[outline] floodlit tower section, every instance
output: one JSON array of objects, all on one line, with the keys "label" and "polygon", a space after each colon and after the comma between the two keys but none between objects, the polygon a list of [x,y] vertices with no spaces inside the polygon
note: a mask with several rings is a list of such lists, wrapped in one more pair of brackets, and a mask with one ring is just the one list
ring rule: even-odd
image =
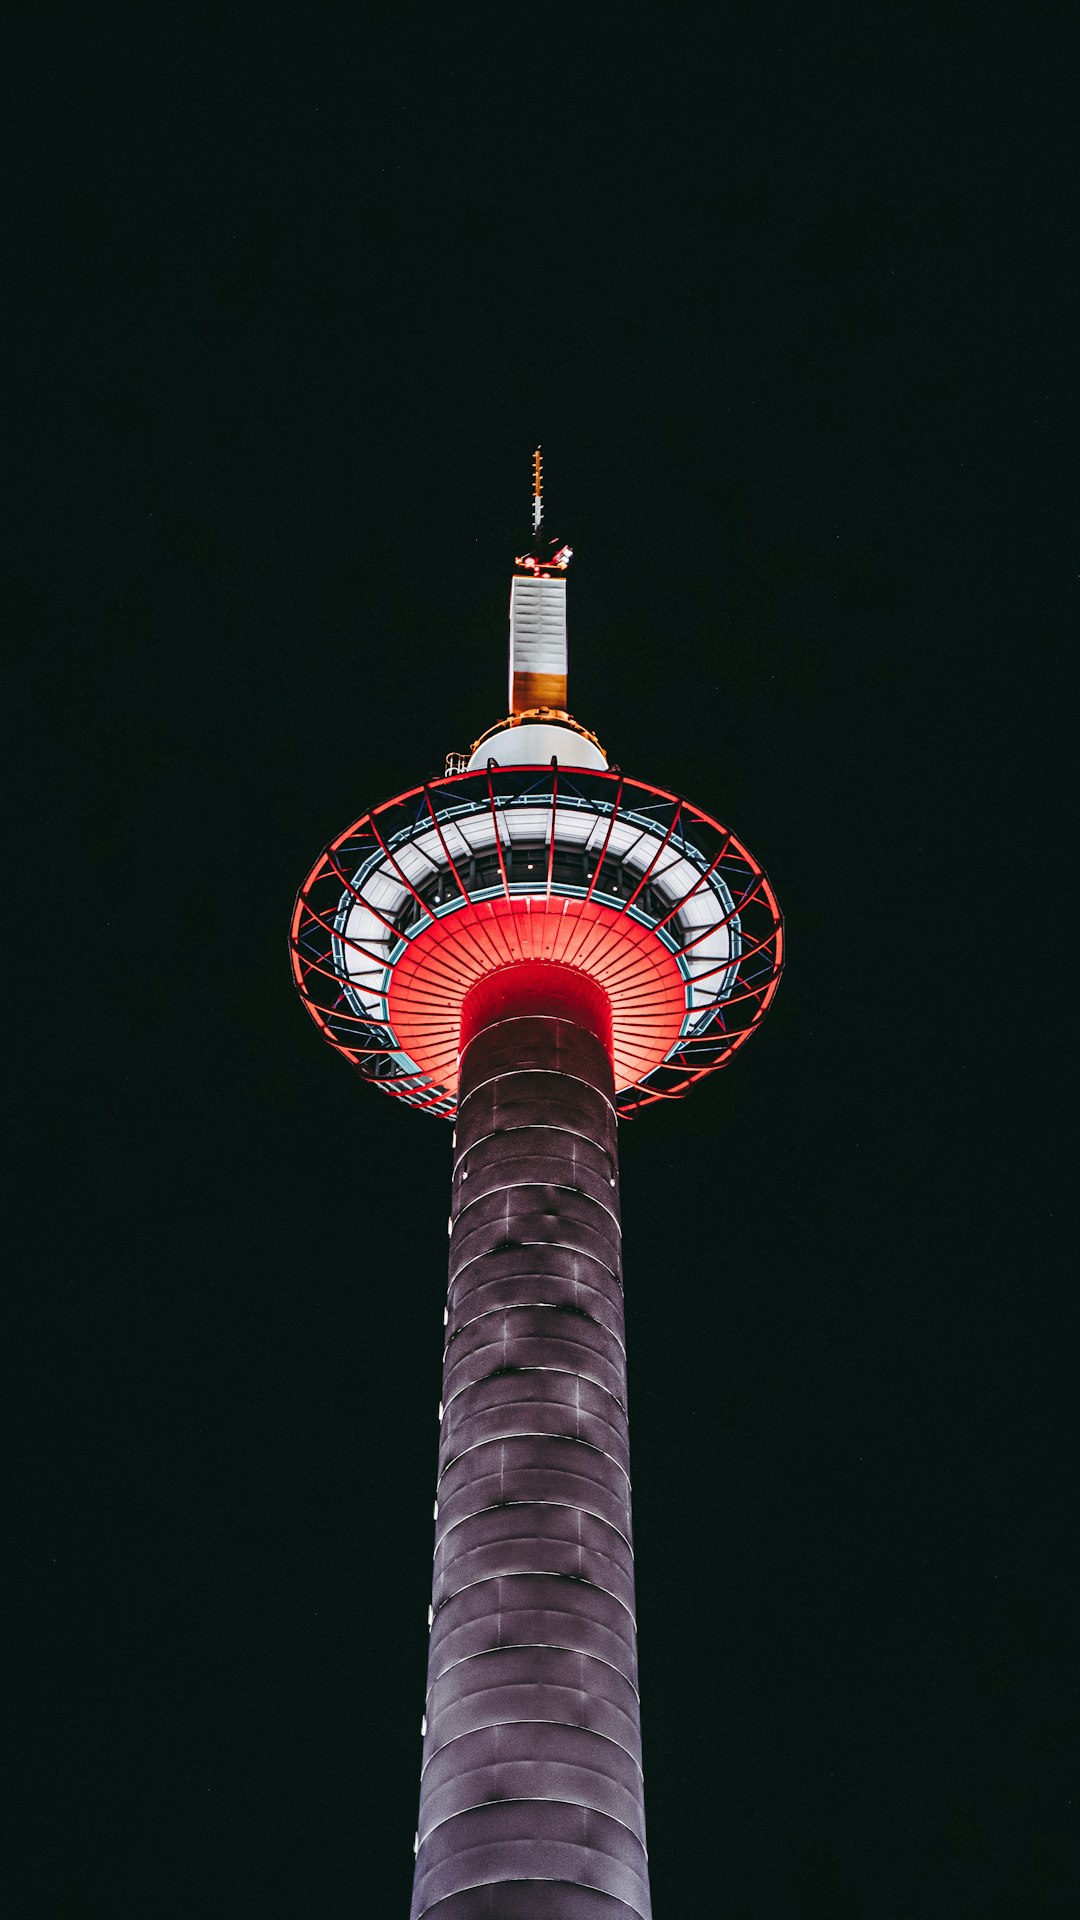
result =
[{"label": "floodlit tower section", "polygon": [[365,813],[326,847],[299,893],[290,930],[293,973],[308,1010],[330,1044],[389,1095],[455,1123],[430,1639],[411,1920],[650,1920],[643,1800],[629,1466],[617,1123],[724,1066],[760,1023],[780,980],[782,920],[765,873],[731,831],[674,794],[625,777],[567,709],[566,574],[571,549],[544,536],[540,450],[533,459],[533,544],[517,559],[510,597],[510,712],[435,778]]},{"label": "floodlit tower section", "polygon": [[534,575],[515,576],[512,582],[510,614],[510,666],[509,699],[511,713],[518,716],[540,708],[565,712],[567,683],[566,576]]},{"label": "floodlit tower section", "polygon": [[550,554],[545,559],[542,543],[543,506],[541,449],[534,452],[533,545],[528,553],[517,558],[517,569],[511,585],[509,669],[509,703],[511,716],[550,714],[566,719],[567,664],[566,573],[572,550],[549,542]]}]

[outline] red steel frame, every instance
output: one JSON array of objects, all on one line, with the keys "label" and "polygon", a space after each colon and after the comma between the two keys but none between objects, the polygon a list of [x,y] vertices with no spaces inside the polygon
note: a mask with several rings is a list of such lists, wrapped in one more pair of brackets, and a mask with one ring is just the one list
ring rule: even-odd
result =
[{"label": "red steel frame", "polygon": [[[557,957],[563,962],[601,979],[600,954],[610,943],[607,923],[621,917],[629,937],[623,963],[603,984],[630,1017],[630,996],[636,988],[639,1028],[646,1033],[649,984],[641,970],[642,939],[655,941],[654,974],[676,967],[684,982],[681,1031],[673,1035],[652,982],[655,1063],[618,1091],[618,1109],[627,1116],[660,1099],[679,1097],[696,1081],[724,1066],[760,1023],[778,986],[783,963],[783,921],[765,872],[728,829],[671,792],[621,775],[556,765],[502,768],[489,761],[487,769],[425,782],[364,814],[328,845],[297,895],[290,931],[292,971],[305,1005],[328,1042],[389,1094],[450,1118],[454,1112],[453,1086],[434,1082],[428,1072],[390,1065],[404,1049],[389,1017],[397,966],[409,954],[417,961],[425,947],[448,958],[446,938],[416,941],[442,923],[447,935],[456,916],[457,962],[463,991],[486,971],[529,958],[521,929],[539,915],[579,924]],[[450,851],[444,829],[454,814],[438,811],[440,799],[453,807],[470,800],[469,814],[490,810],[502,893],[483,888],[483,903],[500,911],[481,915]],[[618,819],[673,809],[664,834],[643,826],[641,837],[657,843],[628,897],[598,899],[600,877]],[[606,822],[603,841],[584,892],[561,884],[554,874],[559,815],[570,800]],[[546,870],[528,892],[508,876],[502,823],[529,804],[550,808]],[[428,904],[395,858],[392,842],[404,827],[417,835],[434,829],[458,897]],[[403,933],[356,885],[356,870],[376,854],[420,908],[420,919]],[[640,898],[676,834],[684,853],[699,869],[692,886],[656,920],[645,914]],[[383,974],[388,1018],[382,1021],[354,1011],[347,994],[360,985],[340,966],[335,944],[355,950]],[[343,896],[350,895],[401,942],[391,962],[335,926]],[[672,936],[681,914],[703,887],[719,894],[721,881],[732,904],[721,919],[679,941]],[[710,934],[733,921],[739,927],[740,953],[692,976],[687,957]],[[694,983],[733,974],[728,993],[703,1005],[689,1004]],[[446,972],[441,982],[432,976],[433,1007],[446,1006]]]}]

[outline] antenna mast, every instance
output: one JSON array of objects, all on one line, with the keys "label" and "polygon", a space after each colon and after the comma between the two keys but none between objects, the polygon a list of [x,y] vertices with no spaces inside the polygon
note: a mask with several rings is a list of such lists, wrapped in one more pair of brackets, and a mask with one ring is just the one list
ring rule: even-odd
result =
[{"label": "antenna mast", "polygon": [[540,446],[536,447],[533,457],[533,520],[532,524],[534,537],[539,533],[543,518],[543,497],[542,454]]}]

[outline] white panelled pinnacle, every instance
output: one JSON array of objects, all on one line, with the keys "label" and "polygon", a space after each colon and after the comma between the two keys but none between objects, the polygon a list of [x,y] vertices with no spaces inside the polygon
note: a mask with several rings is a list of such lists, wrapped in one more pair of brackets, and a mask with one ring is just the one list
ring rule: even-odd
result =
[{"label": "white panelled pinnacle", "polygon": [[[509,700],[511,712],[520,712],[539,705],[565,707],[567,662],[566,577],[514,577],[511,586],[509,664]],[[546,690],[552,694],[550,698],[532,697]],[[561,698],[555,691],[561,682]]]}]

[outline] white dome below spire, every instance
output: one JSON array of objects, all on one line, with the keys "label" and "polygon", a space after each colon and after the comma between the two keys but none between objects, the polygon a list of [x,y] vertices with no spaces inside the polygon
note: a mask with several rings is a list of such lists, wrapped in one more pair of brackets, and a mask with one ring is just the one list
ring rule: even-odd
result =
[{"label": "white dome below spire", "polygon": [[600,770],[608,768],[608,761],[598,744],[582,731],[555,721],[545,720],[508,724],[486,735],[473,749],[467,764],[467,771],[483,770],[490,759],[500,766],[549,765],[553,757],[563,766]]}]

